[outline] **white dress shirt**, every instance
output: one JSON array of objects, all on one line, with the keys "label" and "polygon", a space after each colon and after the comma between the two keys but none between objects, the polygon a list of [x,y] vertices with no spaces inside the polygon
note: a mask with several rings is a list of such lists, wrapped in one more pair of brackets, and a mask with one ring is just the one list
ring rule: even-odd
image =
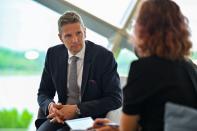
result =
[{"label": "white dress shirt", "polygon": [[[75,56],[79,57],[78,58],[77,63],[77,82],[80,92],[81,90],[82,79],[83,69],[84,62],[85,48],[85,42],[84,45],[80,52],[78,52]],[[70,76],[69,75],[70,71],[69,73],[69,67],[71,63],[71,57],[75,55],[71,54],[71,53],[68,49],[68,65],[67,72],[68,70],[67,75],[68,76]],[[69,87],[68,84],[68,82],[67,83],[67,87]],[[67,76],[67,81],[68,81],[68,78]],[[80,98],[81,100],[81,95]]]}]

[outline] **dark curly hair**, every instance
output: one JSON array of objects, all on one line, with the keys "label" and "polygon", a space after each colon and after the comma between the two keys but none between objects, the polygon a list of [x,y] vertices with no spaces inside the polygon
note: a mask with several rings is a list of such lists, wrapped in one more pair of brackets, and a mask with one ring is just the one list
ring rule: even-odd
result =
[{"label": "dark curly hair", "polygon": [[192,47],[192,43],[189,39],[190,33],[188,29],[188,19],[182,14],[180,9],[178,5],[174,2],[170,0],[147,0],[142,4],[136,21],[136,25],[138,29],[137,33],[137,37],[143,42],[139,45],[139,48],[144,52],[149,52],[150,55],[155,55],[160,57],[174,60],[177,59],[181,59],[189,55],[190,53],[190,48]]}]

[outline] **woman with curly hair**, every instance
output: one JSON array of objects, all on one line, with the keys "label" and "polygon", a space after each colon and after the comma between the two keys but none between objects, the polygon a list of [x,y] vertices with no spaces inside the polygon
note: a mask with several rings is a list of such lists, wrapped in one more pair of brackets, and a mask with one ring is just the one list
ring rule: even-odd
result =
[{"label": "woman with curly hair", "polygon": [[110,126],[103,126],[99,129],[98,123],[107,123],[110,121],[106,119],[97,119],[95,122],[93,127],[98,128],[99,131],[113,130],[132,131],[140,130],[145,131],[164,131],[164,107],[167,102],[171,102],[195,108],[197,108],[197,95],[191,81],[187,71],[183,67],[182,65],[188,58],[192,44],[189,39],[190,35],[188,28],[187,18],[182,14],[178,5],[173,0],[147,0],[142,3],[136,22],[134,29],[133,44],[135,51],[139,57],[139,59],[131,63],[127,84],[123,90],[124,94],[124,98],[123,111],[119,128],[113,128]]}]

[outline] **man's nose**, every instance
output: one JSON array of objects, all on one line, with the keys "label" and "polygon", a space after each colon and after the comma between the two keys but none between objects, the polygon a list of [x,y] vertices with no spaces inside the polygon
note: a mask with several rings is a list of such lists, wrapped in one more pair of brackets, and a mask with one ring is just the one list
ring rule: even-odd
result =
[{"label": "man's nose", "polygon": [[77,42],[78,41],[78,37],[77,36],[73,36],[72,38],[72,42]]}]

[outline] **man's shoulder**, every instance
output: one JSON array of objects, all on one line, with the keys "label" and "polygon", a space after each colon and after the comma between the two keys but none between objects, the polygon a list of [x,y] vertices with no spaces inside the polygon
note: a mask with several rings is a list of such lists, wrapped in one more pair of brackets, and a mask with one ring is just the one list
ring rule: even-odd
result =
[{"label": "man's shoulder", "polygon": [[87,40],[85,42],[88,50],[92,50],[95,54],[95,52],[102,53],[108,53],[106,52],[111,53],[111,51],[104,47],[100,45],[94,43],[94,42]]},{"label": "man's shoulder", "polygon": [[49,47],[47,52],[50,52],[54,54],[58,54],[62,52],[66,53],[64,52],[68,50],[67,49],[64,44],[59,44],[57,45],[56,45]]},{"label": "man's shoulder", "polygon": [[53,56],[59,56],[63,55],[63,56],[67,54],[67,48],[63,45],[65,44],[58,44],[60,45],[56,45],[48,48],[47,53],[48,55]]},{"label": "man's shoulder", "polygon": [[59,44],[57,45],[52,46],[48,49],[53,50],[61,50],[66,48],[64,44]]}]

